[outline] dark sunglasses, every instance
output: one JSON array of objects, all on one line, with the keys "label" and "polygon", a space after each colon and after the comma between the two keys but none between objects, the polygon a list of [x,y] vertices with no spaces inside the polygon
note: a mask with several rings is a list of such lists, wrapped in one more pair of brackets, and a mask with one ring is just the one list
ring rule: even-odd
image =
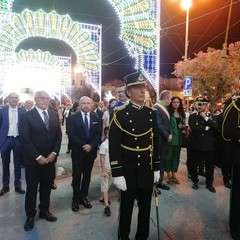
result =
[{"label": "dark sunglasses", "polygon": [[201,106],[209,104],[206,102],[201,102],[203,103],[198,103],[197,106]]}]

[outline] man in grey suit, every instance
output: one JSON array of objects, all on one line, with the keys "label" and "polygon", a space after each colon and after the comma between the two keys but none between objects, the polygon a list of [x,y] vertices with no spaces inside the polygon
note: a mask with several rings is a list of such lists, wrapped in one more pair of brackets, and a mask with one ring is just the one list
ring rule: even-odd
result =
[{"label": "man in grey suit", "polygon": [[38,190],[39,188],[39,198],[40,202],[39,207],[40,210],[39,217],[51,222],[57,221],[57,218],[49,212],[51,188],[54,177],[55,169],[55,163],[57,159],[57,156],[60,150],[62,137],[58,114],[54,111],[48,109],[50,99],[48,93],[44,91],[38,91],[35,95],[35,107],[31,110],[22,115],[19,125],[19,134],[24,152],[23,164],[25,165],[26,183],[27,186],[25,202],[25,208],[27,219],[24,226],[24,231],[31,231],[34,225],[34,218],[36,214],[36,203]]},{"label": "man in grey suit", "polygon": [[[170,188],[166,185],[163,183],[164,171],[164,164],[166,160],[166,152],[168,144],[172,139],[171,129],[170,122],[170,116],[168,112],[167,107],[170,105],[172,96],[171,92],[167,90],[165,90],[160,93],[159,100],[155,103],[154,107],[157,111],[158,134],[158,136],[160,147],[160,179],[158,185],[157,183],[157,187],[165,190],[169,190]],[[159,193],[161,193],[160,190]]]}]

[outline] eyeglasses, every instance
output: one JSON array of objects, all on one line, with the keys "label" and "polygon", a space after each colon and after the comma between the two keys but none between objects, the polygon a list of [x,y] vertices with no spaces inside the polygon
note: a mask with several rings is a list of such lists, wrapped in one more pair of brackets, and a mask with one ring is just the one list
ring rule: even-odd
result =
[{"label": "eyeglasses", "polygon": [[197,106],[201,106],[209,104],[207,102],[203,102],[201,103],[197,103]]},{"label": "eyeglasses", "polygon": [[48,97],[37,97],[41,100],[44,101],[49,101],[51,99]]},{"label": "eyeglasses", "polygon": [[8,97],[11,99],[19,99],[19,97]]}]

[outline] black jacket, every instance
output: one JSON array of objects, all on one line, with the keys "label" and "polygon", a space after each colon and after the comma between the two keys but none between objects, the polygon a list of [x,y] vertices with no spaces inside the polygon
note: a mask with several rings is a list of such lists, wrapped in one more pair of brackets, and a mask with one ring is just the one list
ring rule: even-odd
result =
[{"label": "black jacket", "polygon": [[43,121],[36,108],[33,109],[23,114],[20,120],[19,127],[19,134],[21,143],[22,143],[24,155],[23,162],[25,165],[29,165],[36,164],[36,158],[40,155],[46,157],[52,152],[59,153],[61,145],[62,135],[59,120],[58,114],[52,110],[48,110],[49,120],[49,129],[47,130],[45,125]]},{"label": "black jacket", "polygon": [[115,110],[110,124],[109,141],[109,150],[112,173],[113,177],[124,176],[128,186],[141,187],[151,186],[153,183],[153,170],[159,170],[159,145],[157,135],[157,126],[156,111],[146,106],[140,107],[130,102],[129,103],[119,107]]},{"label": "black jacket", "polygon": [[218,128],[218,124],[216,116],[209,114],[209,118],[208,121],[207,121],[197,113],[193,113],[189,118],[189,126],[191,130],[190,134],[189,135],[189,148],[194,150],[203,151],[214,151],[214,141],[213,130],[219,129]]}]

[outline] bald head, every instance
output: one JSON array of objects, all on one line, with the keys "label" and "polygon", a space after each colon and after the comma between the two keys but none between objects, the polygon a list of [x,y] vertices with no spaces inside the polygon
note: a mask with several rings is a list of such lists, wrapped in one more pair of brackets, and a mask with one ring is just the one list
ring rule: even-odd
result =
[{"label": "bald head", "polygon": [[84,96],[80,98],[79,103],[79,109],[83,112],[87,113],[91,111],[93,106],[93,100],[90,98],[86,96]]}]

